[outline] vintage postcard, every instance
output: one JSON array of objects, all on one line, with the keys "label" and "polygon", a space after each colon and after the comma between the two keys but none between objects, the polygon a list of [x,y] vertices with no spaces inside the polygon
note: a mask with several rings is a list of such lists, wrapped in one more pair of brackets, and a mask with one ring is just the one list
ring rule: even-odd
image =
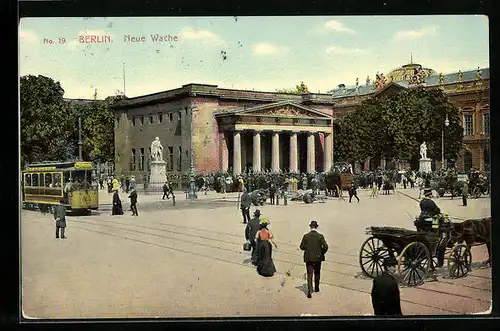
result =
[{"label": "vintage postcard", "polygon": [[22,209],[20,223],[22,312],[25,319],[247,317],[468,315],[488,313],[492,303],[491,240],[489,18],[479,15],[449,16],[277,16],[78,18],[22,18],[19,27],[20,121]]}]

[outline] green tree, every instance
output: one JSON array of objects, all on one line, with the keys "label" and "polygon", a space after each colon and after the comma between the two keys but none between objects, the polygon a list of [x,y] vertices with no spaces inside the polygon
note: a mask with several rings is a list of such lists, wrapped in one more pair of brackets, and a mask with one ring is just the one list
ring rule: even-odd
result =
[{"label": "green tree", "polygon": [[[340,147],[339,155],[350,162],[362,160],[367,156],[374,157],[383,157],[407,161],[415,167],[420,157],[419,152],[419,145],[425,140],[428,147],[428,157],[441,161],[441,131],[445,129],[445,157],[449,159],[456,158],[462,146],[462,129],[460,125],[459,111],[446,97],[441,90],[410,89],[398,93],[367,100],[357,107],[355,111],[341,119],[339,125],[341,129],[337,136],[336,147]],[[447,114],[450,126],[444,128],[444,123]]]},{"label": "green tree", "polygon": [[275,91],[279,93],[290,94],[305,94],[309,93],[308,87],[302,81],[300,85],[296,85],[295,89],[278,89]]},{"label": "green tree", "polygon": [[63,99],[64,91],[60,83],[48,77],[42,76],[27,75],[20,78],[20,113],[21,163],[23,167],[27,163],[37,162],[45,160],[64,160],[70,158],[73,154],[75,142],[70,139],[74,130],[73,120],[71,110],[68,104]]}]

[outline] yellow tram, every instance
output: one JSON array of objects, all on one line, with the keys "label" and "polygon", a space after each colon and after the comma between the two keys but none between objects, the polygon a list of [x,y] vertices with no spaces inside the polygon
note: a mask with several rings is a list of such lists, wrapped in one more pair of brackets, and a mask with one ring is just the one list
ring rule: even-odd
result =
[{"label": "yellow tram", "polygon": [[49,161],[40,163],[28,165],[22,173],[22,196],[23,205],[27,208],[37,207],[43,212],[50,211],[52,206],[60,203],[61,197],[65,200],[64,204],[68,211],[82,211],[97,210],[99,205],[98,194],[98,187],[92,179],[92,174],[95,169],[91,162],[72,161],[62,162],[55,162]]}]

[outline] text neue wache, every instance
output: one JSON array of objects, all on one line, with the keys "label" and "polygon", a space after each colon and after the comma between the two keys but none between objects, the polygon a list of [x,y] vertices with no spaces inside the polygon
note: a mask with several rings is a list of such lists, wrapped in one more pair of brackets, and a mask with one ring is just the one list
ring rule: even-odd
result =
[{"label": "text neue wache", "polygon": [[[166,35],[157,33],[155,34],[151,34],[147,36],[141,35],[137,35],[125,34],[123,37],[123,41],[127,43],[145,43],[149,41],[154,42],[175,42],[179,41],[179,37],[175,35],[167,34]],[[114,38],[110,35],[95,35],[89,34],[87,35],[79,35],[79,43],[92,44],[97,44],[114,43]]]}]

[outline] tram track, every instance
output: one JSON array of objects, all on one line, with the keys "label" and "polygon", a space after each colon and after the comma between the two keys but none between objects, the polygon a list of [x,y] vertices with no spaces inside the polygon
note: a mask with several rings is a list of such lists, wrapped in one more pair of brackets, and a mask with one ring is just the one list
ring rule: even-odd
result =
[{"label": "tram track", "polygon": [[[154,243],[130,237],[110,233],[78,226],[72,228],[76,230],[82,230],[106,236],[119,238],[155,247],[192,255],[230,264],[241,266],[254,269],[254,266],[219,258],[209,255],[197,253],[162,244]],[[435,309],[452,314],[460,314],[462,312],[426,304],[405,299],[402,299],[401,301],[429,308]],[[325,281],[321,281],[320,284],[329,285],[346,290],[353,291],[369,295],[371,295],[371,291],[366,291],[351,287],[340,285]],[[277,272],[275,274],[303,281],[303,277],[295,276],[291,276],[285,273]],[[33,224],[40,224],[40,223],[24,220]]]},{"label": "tram track", "polygon": [[[139,234],[150,235],[164,239],[172,240],[215,249],[220,249],[220,247],[181,239],[147,232],[140,231],[123,227],[104,224],[86,223],[90,225],[105,226]],[[182,235],[196,237],[217,242],[223,242],[232,245],[240,246],[240,243],[223,240],[216,238],[211,238],[162,229],[154,227],[149,227],[138,224],[124,224],[113,220],[112,222],[119,225],[125,225],[162,231],[176,235]],[[413,290],[425,291],[443,294],[485,302],[490,302],[469,296],[465,296],[465,295],[421,287],[412,287]],[[456,287],[464,287],[481,291],[490,291],[492,290],[464,285],[442,280],[438,282]],[[325,267],[322,267],[322,272],[327,272],[344,276],[353,277],[353,273],[347,273]],[[272,258],[277,262],[281,262],[285,264],[291,264],[292,268],[287,271],[289,272],[294,268],[293,266],[303,267],[303,263],[294,262],[290,260],[285,260],[277,258]],[[291,256],[302,257],[302,254],[293,253],[280,250],[276,250],[272,252],[277,255],[280,254],[285,254]],[[337,261],[328,260],[324,262],[345,265],[358,269],[360,266]],[[242,252],[239,250],[226,250],[226,252],[238,253]],[[329,284],[336,286],[335,284]]]}]

